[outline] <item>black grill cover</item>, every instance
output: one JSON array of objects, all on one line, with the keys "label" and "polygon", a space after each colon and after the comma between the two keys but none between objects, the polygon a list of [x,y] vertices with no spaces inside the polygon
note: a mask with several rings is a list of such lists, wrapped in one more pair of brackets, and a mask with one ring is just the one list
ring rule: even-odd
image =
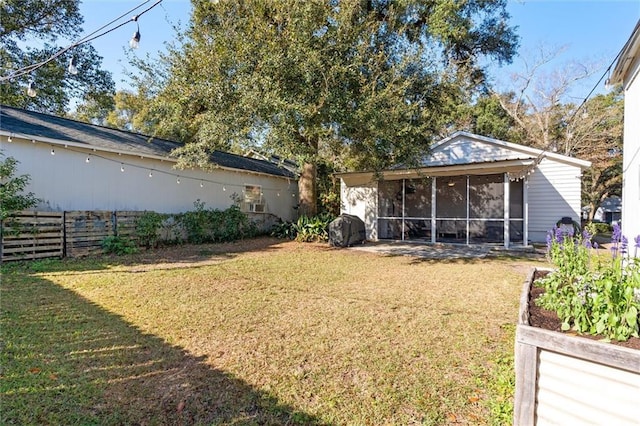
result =
[{"label": "black grill cover", "polygon": [[342,214],[329,224],[329,242],[331,246],[338,247],[347,247],[359,243],[364,243],[365,239],[365,226],[363,221],[357,216],[345,214]]}]

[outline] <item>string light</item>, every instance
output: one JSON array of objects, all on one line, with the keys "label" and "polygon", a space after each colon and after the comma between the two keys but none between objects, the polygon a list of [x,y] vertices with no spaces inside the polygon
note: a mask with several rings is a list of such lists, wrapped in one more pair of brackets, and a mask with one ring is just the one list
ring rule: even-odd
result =
[{"label": "string light", "polygon": [[37,94],[35,87],[35,83],[33,80],[29,82],[27,90],[27,95],[30,97],[35,97]]},{"label": "string light", "polygon": [[[61,49],[45,60],[20,68],[0,77],[0,82],[17,78],[31,73],[60,57],[70,50],[104,36],[127,24],[133,20],[137,23],[138,18],[152,9],[162,2],[162,0],[157,0],[153,5],[139,13],[132,19],[121,23],[111,28],[106,29],[114,24],[126,16],[132,13],[151,1],[152,0],[146,0],[88,35],[66,47]],[[137,38],[136,43],[140,41],[139,28],[135,33],[132,41]],[[68,71],[73,74],[70,61]],[[33,92],[29,92],[29,96],[34,97],[31,93],[35,93],[35,86]]]},{"label": "string light", "polygon": [[[187,177],[167,171],[151,169],[147,167],[137,164],[124,162],[100,155],[95,148],[91,148],[91,152],[85,158],[85,163],[93,163],[92,157],[96,157],[103,160],[120,164],[120,172],[124,173],[126,167],[130,167],[149,170],[149,178],[156,172],[176,178],[176,183],[181,184],[184,178],[195,181],[199,181],[200,187],[204,189],[205,183],[222,186],[222,191],[227,191],[227,186],[242,188],[241,191],[244,191],[245,184],[228,183],[219,181],[194,177]],[[282,187],[261,187],[262,190],[260,195],[263,197],[266,191],[271,191],[280,198]],[[78,154],[82,154],[86,152],[86,148],[82,149],[78,149],[70,148],[68,143],[60,144],[65,147],[65,151],[74,152]],[[7,138],[7,142],[13,142],[13,137],[28,139],[30,135],[23,135],[12,133]],[[56,155],[54,145],[50,145],[51,149],[49,154]],[[291,186],[291,178],[282,176],[287,180],[289,190]],[[34,139],[30,139],[32,144],[36,144],[38,142]],[[137,157],[139,154],[124,154]],[[121,151],[116,154],[122,156]],[[297,196],[293,192],[292,197]],[[143,159],[148,157],[139,156]]]},{"label": "string light", "polygon": [[137,49],[139,46],[139,42],[141,38],[141,35],[139,31],[138,17],[140,16],[136,15],[131,19],[136,23],[137,29],[134,33],[129,43],[131,49]]},{"label": "string light", "polygon": [[68,72],[73,75],[78,75],[77,60],[75,56],[75,55],[70,58],[68,68]]}]

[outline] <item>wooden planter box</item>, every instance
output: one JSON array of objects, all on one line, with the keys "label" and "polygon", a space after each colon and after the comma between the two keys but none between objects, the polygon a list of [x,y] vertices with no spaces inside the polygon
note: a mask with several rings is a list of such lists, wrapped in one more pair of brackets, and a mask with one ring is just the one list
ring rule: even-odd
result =
[{"label": "wooden planter box", "polygon": [[520,426],[533,425],[575,425],[584,424],[607,425],[640,425],[640,351],[577,336],[530,326],[529,315],[529,294],[536,270],[534,269],[523,286],[515,342],[515,363],[516,383],[514,407],[514,425]]}]

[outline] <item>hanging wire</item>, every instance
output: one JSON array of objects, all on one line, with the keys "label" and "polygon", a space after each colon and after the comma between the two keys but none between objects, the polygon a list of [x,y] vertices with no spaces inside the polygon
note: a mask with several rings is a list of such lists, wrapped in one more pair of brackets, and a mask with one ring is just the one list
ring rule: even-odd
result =
[{"label": "hanging wire", "polygon": [[70,50],[104,36],[112,32],[133,21],[137,23],[138,18],[152,9],[162,2],[164,0],[158,0],[153,5],[139,13],[129,20],[121,23],[118,25],[105,31],[100,33],[104,29],[108,27],[150,2],[152,0],[145,0],[144,2],[128,11],[84,37],[68,46],[60,50],[50,57],[42,61],[19,69],[7,75],[0,76],[0,82],[23,76],[32,72],[38,69],[56,59]]}]

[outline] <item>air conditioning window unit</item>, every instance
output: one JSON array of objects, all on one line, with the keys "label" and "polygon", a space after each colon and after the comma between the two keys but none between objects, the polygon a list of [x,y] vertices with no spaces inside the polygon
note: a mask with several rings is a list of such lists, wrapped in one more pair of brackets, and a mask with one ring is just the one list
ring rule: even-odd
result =
[{"label": "air conditioning window unit", "polygon": [[264,204],[250,203],[249,203],[248,207],[249,212],[261,213],[264,212]]}]

